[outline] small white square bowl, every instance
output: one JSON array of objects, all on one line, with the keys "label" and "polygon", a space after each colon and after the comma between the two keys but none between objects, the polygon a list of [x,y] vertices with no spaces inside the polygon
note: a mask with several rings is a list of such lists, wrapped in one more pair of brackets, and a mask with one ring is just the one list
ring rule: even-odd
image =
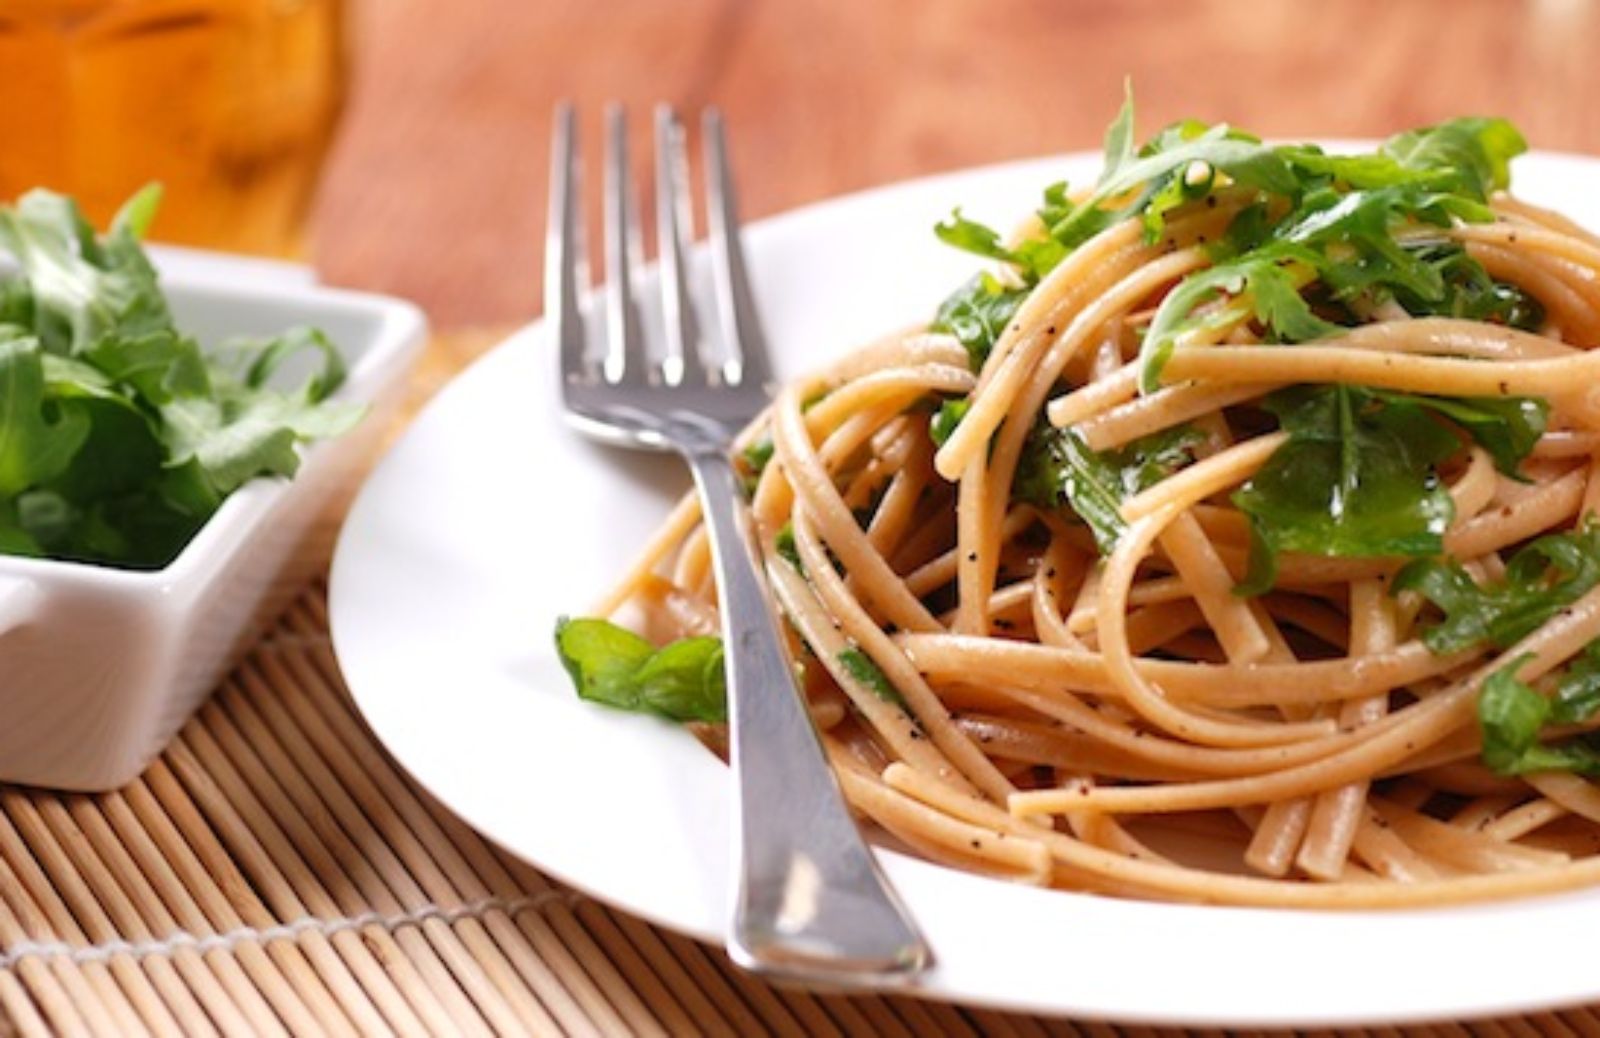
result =
[{"label": "small white square bowl", "polygon": [[367,404],[367,414],[353,431],[306,447],[294,479],[255,479],[230,496],[174,561],[159,571],[145,571],[0,555],[0,781],[84,791],[114,789],[135,777],[208,694],[232,662],[326,564],[338,522],[402,398],[407,376],[426,340],[426,321],[413,305],[384,297],[319,287],[262,267],[223,261],[196,269],[191,253],[187,262],[167,264],[163,283],[179,328],[208,346],[237,335],[263,336],[303,323],[323,329],[348,361],[348,378],[334,398]]}]

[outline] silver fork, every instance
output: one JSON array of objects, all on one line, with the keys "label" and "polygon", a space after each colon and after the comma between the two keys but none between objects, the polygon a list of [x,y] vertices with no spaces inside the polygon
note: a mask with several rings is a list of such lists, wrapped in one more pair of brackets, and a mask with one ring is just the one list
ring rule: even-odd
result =
[{"label": "silver fork", "polygon": [[688,462],[699,492],[715,565],[726,654],[731,760],[735,778],[734,855],[735,896],[726,948],[737,964],[773,977],[850,986],[891,983],[912,978],[930,962],[927,947],[877,867],[846,808],[798,691],[778,629],[776,608],[760,568],[753,527],[729,453],[733,435],[766,407],[770,372],[742,255],[721,117],[707,110],[704,125],[715,322],[724,348],[717,357],[697,328],[686,269],[692,214],[684,129],[670,109],[658,108],[655,122],[661,341],[649,343],[633,284],[642,254],[628,172],[625,115],[615,105],[607,112],[605,343],[591,350],[579,301],[581,235],[576,197],[575,116],[570,104],[556,112],[547,247],[546,315],[560,352],[561,379],[568,418],[581,431],[611,443],[674,450]]}]

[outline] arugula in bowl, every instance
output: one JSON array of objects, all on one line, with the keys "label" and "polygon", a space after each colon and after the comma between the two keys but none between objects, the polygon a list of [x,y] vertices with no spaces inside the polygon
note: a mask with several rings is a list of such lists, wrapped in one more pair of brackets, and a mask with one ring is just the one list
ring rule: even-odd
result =
[{"label": "arugula in bowl", "polygon": [[[231,493],[255,477],[291,477],[299,465],[298,444],[340,434],[359,420],[361,408],[328,399],[345,379],[344,360],[322,332],[299,326],[272,338],[231,341],[208,351],[177,327],[141,240],[160,202],[160,189],[152,185],[127,202],[104,235],[97,235],[70,198],[39,189],[0,209],[0,250],[16,263],[16,277],[0,277],[0,552],[150,570],[169,564]],[[296,387],[279,384],[292,358],[294,369],[311,368]]]}]

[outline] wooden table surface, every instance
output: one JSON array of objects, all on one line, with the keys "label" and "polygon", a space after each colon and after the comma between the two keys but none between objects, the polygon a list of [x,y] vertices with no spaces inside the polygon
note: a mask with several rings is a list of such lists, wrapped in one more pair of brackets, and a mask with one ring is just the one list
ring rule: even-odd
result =
[{"label": "wooden table surface", "polygon": [[649,105],[663,99],[688,112],[713,103],[727,111],[746,218],[759,217],[829,196],[921,174],[1008,159],[1097,146],[1131,76],[1145,132],[1180,117],[1225,120],[1265,135],[1373,136],[1467,112],[1510,116],[1536,147],[1600,153],[1600,0],[874,0],[352,0],[353,90],[314,216],[313,255],[328,281],[404,295],[422,304],[441,330],[507,326],[538,313],[549,115],[557,98],[572,98],[584,108],[592,169],[597,169],[600,105],[613,98],[632,106],[638,166],[643,170]]}]

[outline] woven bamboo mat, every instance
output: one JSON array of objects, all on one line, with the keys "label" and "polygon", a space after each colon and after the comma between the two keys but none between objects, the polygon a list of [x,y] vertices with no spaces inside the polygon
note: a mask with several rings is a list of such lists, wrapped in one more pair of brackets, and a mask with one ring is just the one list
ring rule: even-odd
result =
[{"label": "woven bamboo mat", "polygon": [[[484,841],[407,779],[368,735],[350,706],[331,653],[322,590],[303,594],[143,777],[119,792],[89,797],[0,788],[0,1016],[9,1032],[30,1035],[322,1034],[483,1035],[497,1034],[938,1035],[1129,1035],[1160,1032],[1026,1017],[894,997],[815,995],[774,988],[739,974],[722,953],[616,912],[556,884]],[[1600,1034],[1600,1017],[1585,1010],[1470,1024],[1472,1034]],[[1463,1026],[1443,1025],[1384,1034],[1466,1034]]]}]

